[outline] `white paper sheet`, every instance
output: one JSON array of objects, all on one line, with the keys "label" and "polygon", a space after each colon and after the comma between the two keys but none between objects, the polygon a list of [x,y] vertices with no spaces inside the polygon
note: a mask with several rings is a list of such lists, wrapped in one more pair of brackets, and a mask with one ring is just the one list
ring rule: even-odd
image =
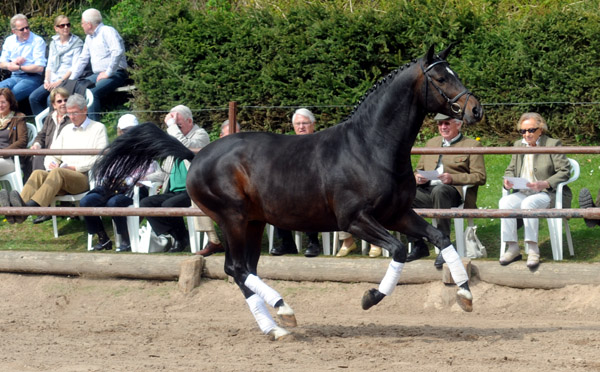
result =
[{"label": "white paper sheet", "polygon": [[425,178],[429,180],[438,180],[439,178],[439,173],[436,171],[428,171],[418,170],[418,174]]},{"label": "white paper sheet", "polygon": [[513,188],[518,190],[521,189],[531,189],[525,185],[530,182],[527,179],[519,177],[508,177],[506,176],[503,178],[509,181],[513,184]]}]

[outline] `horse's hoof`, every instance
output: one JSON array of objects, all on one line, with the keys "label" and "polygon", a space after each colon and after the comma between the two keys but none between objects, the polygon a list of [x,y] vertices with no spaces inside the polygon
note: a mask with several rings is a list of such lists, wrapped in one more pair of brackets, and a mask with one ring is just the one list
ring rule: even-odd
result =
[{"label": "horse's hoof", "polygon": [[289,332],[283,328],[279,327],[274,327],[267,335],[271,341],[283,340],[283,339],[291,337],[291,333]]},{"label": "horse's hoof", "polygon": [[278,308],[278,310],[277,314],[280,321],[283,326],[288,327],[296,327],[297,323],[293,309],[288,305],[284,301],[284,304]]},{"label": "horse's hoof", "polygon": [[379,303],[385,296],[384,294],[380,292],[376,289],[373,288],[368,290],[363,294],[362,301],[362,306],[363,310],[367,310],[373,306]]},{"label": "horse's hoof", "polygon": [[473,297],[470,291],[463,288],[461,288],[457,291],[456,300],[458,305],[466,312],[472,312],[473,310],[473,302],[472,304]]}]

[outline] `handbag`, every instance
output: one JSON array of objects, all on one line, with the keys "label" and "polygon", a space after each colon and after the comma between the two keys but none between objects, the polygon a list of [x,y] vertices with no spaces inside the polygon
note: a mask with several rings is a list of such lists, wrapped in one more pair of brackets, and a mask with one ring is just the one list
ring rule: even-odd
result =
[{"label": "handbag", "polygon": [[466,256],[469,258],[483,258],[487,257],[487,252],[485,246],[481,243],[476,234],[477,226],[468,226],[465,232],[465,240]]}]

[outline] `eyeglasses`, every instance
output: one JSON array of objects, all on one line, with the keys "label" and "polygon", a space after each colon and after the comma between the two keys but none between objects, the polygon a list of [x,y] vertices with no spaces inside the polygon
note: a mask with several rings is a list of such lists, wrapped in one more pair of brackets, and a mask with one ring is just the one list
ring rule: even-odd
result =
[{"label": "eyeglasses", "polygon": [[294,123],[294,125],[299,126],[308,126],[314,123],[308,122],[296,122],[298,123]]},{"label": "eyeglasses", "polygon": [[453,124],[453,122],[451,121],[438,121],[437,125],[440,126],[446,125],[449,126]]},{"label": "eyeglasses", "polygon": [[25,26],[25,27],[18,29],[14,29],[20,32],[22,32],[26,30],[30,30],[30,27],[29,26]]},{"label": "eyeglasses", "polygon": [[534,133],[541,128],[537,127],[539,128],[520,129],[518,132],[523,135],[526,133]]},{"label": "eyeglasses", "polygon": [[61,28],[61,29],[67,27],[69,27],[70,29],[71,25],[70,23],[65,23],[67,24],[62,24],[56,25],[56,27]]},{"label": "eyeglasses", "polygon": [[56,98],[55,103],[60,104],[64,102],[67,102],[67,100],[57,99]]}]

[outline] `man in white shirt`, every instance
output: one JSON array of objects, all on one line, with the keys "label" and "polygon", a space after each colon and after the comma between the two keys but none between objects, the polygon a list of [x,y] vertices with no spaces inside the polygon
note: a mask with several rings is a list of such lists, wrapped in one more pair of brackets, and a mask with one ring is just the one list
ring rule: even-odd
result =
[{"label": "man in white shirt", "polygon": [[44,39],[30,31],[28,21],[26,16],[22,14],[17,14],[11,18],[10,24],[13,35],[6,38],[2,48],[2,52],[0,56],[0,68],[11,71],[11,77],[0,82],[0,88],[10,88],[18,102],[27,98],[36,89],[42,85],[43,79],[42,74],[47,63],[46,54],[46,44]]},{"label": "man in white shirt", "polygon": [[[15,207],[25,206],[30,207],[48,207],[56,195],[63,194],[78,194],[89,190],[88,172],[99,155],[48,155],[45,159],[46,170],[36,170],[31,175],[20,194],[15,190],[11,190],[9,197],[10,204]],[[60,134],[52,144],[50,149],[96,149],[100,150],[107,146],[108,140],[106,129],[104,124],[91,120],[87,116],[87,108],[86,99],[77,93],[67,99],[67,114],[70,118],[72,123],[64,127]],[[9,223],[22,223],[28,216],[6,216]],[[4,197],[0,196],[0,204],[4,204]]]},{"label": "man in white shirt", "polygon": [[91,63],[92,75],[84,77],[94,85],[90,88],[95,100],[90,108],[90,117],[96,120],[98,119],[101,106],[101,100],[119,87],[125,84],[127,77],[127,67],[124,44],[122,38],[114,28],[103,24],[101,12],[91,7],[82,13],[81,25],[87,36],[81,53],[71,75],[70,79],[75,80],[79,79],[88,63]]}]

